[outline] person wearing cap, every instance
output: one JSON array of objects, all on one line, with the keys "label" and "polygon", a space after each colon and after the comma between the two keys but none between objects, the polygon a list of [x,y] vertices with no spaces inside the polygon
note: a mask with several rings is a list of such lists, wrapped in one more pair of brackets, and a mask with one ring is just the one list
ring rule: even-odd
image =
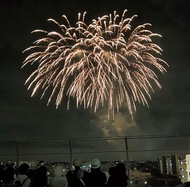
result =
[{"label": "person wearing cap", "polygon": [[75,159],[73,162],[73,165],[70,166],[70,170],[68,171],[66,175],[68,183],[68,187],[75,187],[79,186],[80,187],[84,187],[85,185],[82,179],[83,175],[83,173],[80,168],[80,167],[82,163],[83,162],[79,159]]},{"label": "person wearing cap", "polygon": [[100,163],[99,159],[94,159],[90,162],[91,164],[91,172],[89,173],[85,173],[84,177],[83,178],[83,179],[85,183],[86,187],[97,186],[95,187],[100,187],[105,186],[107,181],[106,174],[100,170],[101,162]]},{"label": "person wearing cap", "polygon": [[67,179],[63,172],[63,168],[60,166],[56,166],[54,169],[54,175],[52,179],[52,182],[51,186],[54,187],[68,187],[68,184]]}]

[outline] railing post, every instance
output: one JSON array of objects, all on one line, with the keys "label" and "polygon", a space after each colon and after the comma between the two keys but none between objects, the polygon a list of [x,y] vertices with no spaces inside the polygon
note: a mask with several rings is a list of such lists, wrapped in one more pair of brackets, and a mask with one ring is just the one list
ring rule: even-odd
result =
[{"label": "railing post", "polygon": [[18,170],[20,160],[19,159],[19,151],[18,142],[16,142],[16,167]]},{"label": "railing post", "polygon": [[72,166],[73,159],[72,156],[72,142],[73,141],[69,140],[69,144],[70,156],[70,166]]},{"label": "railing post", "polygon": [[[127,172],[129,179],[130,180],[129,165],[129,157],[128,144],[128,140],[126,136],[125,138],[125,142],[126,154],[127,160],[126,158],[127,166]],[[129,184],[128,184],[130,187],[130,182],[129,180]]]}]

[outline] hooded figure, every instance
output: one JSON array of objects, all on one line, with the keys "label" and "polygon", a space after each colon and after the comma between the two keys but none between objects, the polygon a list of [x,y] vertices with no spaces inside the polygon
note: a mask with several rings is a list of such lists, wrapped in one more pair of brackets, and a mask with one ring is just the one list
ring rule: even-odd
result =
[{"label": "hooded figure", "polygon": [[66,176],[63,174],[63,168],[60,166],[56,166],[54,169],[54,176],[52,180],[52,186],[55,187],[68,187],[68,184]]}]

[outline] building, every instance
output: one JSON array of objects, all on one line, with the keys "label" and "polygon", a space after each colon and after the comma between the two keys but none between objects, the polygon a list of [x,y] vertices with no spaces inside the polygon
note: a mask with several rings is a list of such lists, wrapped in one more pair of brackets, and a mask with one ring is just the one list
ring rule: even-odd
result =
[{"label": "building", "polygon": [[129,170],[130,182],[132,184],[140,184],[142,185],[147,184],[147,180],[151,177],[151,173],[149,172],[145,172],[139,171],[135,169],[133,170]]},{"label": "building", "polygon": [[188,154],[182,157],[179,157],[176,155],[163,156],[162,159],[158,160],[160,161],[160,172],[163,174],[167,174],[174,175],[179,177],[183,183],[190,181],[190,154]]},{"label": "building", "polygon": [[177,155],[170,155],[166,156],[163,156],[161,160],[160,161],[160,169],[161,173],[166,174],[180,175],[179,166],[180,161]]},{"label": "building", "polygon": [[180,165],[180,170],[181,180],[183,183],[186,182],[190,181],[190,154],[187,154],[182,160],[181,158]]},{"label": "building", "polygon": [[187,155],[186,156],[186,167],[187,177],[187,181],[190,181],[190,154],[189,154]]}]

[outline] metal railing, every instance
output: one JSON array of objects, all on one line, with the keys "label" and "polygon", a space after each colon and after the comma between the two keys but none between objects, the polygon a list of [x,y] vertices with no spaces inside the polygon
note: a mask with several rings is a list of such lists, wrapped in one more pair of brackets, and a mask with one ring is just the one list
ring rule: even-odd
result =
[{"label": "metal railing", "polygon": [[[73,158],[78,156],[80,157],[84,157],[87,159],[96,156],[100,156],[104,161],[107,157],[108,160],[121,159],[128,161],[137,159],[140,160],[149,160],[155,159],[161,156],[169,154],[188,154],[190,151],[190,136],[186,135],[154,135],[149,136],[128,136],[106,137],[95,137],[79,138],[52,140],[21,141],[0,141],[0,160],[5,160],[9,159],[17,161],[21,159],[33,158],[35,156],[39,156],[39,159],[43,158],[43,156],[50,160],[57,159],[55,155],[60,155],[62,160],[68,161],[72,162]],[[52,158],[48,158],[48,154],[50,157]],[[94,154],[91,156],[89,155]]]}]

